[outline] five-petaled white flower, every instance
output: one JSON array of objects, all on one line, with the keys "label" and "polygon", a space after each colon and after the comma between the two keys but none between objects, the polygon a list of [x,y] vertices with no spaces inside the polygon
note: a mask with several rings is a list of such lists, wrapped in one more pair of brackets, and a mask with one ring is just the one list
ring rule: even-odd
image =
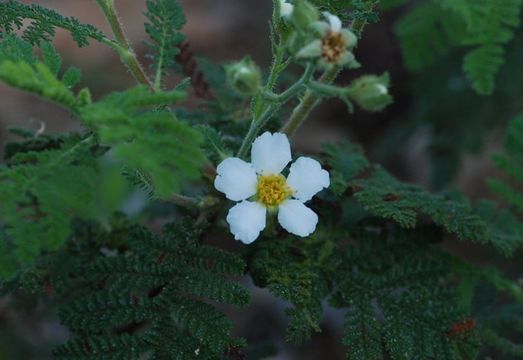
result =
[{"label": "five-petaled white flower", "polygon": [[309,26],[320,36],[311,42],[296,53],[297,58],[318,58],[318,65],[328,68],[337,65],[341,66],[356,67],[359,65],[351,51],[357,43],[357,36],[349,30],[342,27],[342,23],[339,17],[328,12],[322,13],[327,21],[316,21]]},{"label": "five-petaled white flower", "polygon": [[291,160],[291,153],[289,141],[285,134],[265,132],[253,142],[251,152],[251,164],[235,157],[227,158],[218,165],[214,184],[216,189],[224,193],[228,199],[240,202],[229,210],[227,221],[236,240],[249,244],[256,240],[260,233],[266,226],[266,212],[278,212],[278,220],[281,226],[291,233],[303,237],[310,235],[315,230],[318,220],[318,215],[303,203],[308,201],[317,193],[330,185],[329,173],[323,169],[318,161],[308,157],[300,157],[291,165],[288,177],[284,177],[281,173]]}]

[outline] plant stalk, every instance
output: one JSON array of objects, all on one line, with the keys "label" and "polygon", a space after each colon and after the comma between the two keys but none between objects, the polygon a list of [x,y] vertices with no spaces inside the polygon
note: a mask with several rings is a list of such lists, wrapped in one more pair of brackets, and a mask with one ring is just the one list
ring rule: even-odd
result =
[{"label": "plant stalk", "polygon": [[269,81],[264,91],[261,95],[261,98],[257,98],[256,100],[261,102],[264,98],[270,101],[269,105],[260,107],[260,109],[266,109],[259,115],[255,114],[249,130],[243,141],[237,156],[240,158],[245,158],[250,147],[255,138],[266,123],[275,112],[285,103],[301,91],[310,82],[314,68],[312,64],[308,64],[301,78],[281,94],[278,95],[271,92],[268,89],[273,86],[269,76]]},{"label": "plant stalk", "polygon": [[[304,96],[299,104],[293,111],[286,124],[282,127],[281,131],[291,137],[295,132],[303,123],[312,111],[319,103],[318,98],[311,90],[307,90]],[[339,71],[339,67],[333,67],[323,73],[317,82],[328,84],[332,82],[336,77]]]},{"label": "plant stalk", "polygon": [[142,66],[138,60],[125,33],[121,22],[116,11],[114,0],[96,0],[106,19],[112,30],[115,37],[115,41],[108,40],[105,43],[117,51],[122,61],[127,67],[137,81],[142,84],[147,85],[151,90],[155,91],[155,87],[146,74]]}]

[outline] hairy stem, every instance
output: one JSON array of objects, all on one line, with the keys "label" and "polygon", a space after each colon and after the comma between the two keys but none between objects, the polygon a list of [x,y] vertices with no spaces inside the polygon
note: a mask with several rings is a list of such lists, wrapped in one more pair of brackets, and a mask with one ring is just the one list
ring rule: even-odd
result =
[{"label": "hairy stem", "polygon": [[[259,108],[265,110],[259,115],[255,113],[249,130],[243,141],[237,156],[240,158],[245,158],[250,147],[255,138],[266,123],[275,112],[286,102],[303,90],[304,86],[310,82],[314,67],[310,64],[308,64],[301,78],[281,94],[278,95],[273,93],[268,90],[271,84],[270,79],[264,91],[257,100],[264,105]],[[263,100],[268,100],[269,104],[267,105]]]},{"label": "hairy stem", "polygon": [[[281,131],[291,137],[295,132],[303,123],[314,108],[318,105],[319,101],[318,98],[312,91],[308,90],[302,99],[299,104],[293,111],[286,124],[282,127]],[[332,82],[336,77],[339,71],[339,67],[333,67],[323,73],[317,82],[327,84]]]},{"label": "hairy stem", "polygon": [[179,194],[173,194],[169,196],[168,201],[173,203],[181,207],[183,207],[189,209],[197,209],[200,207],[200,203],[197,199],[187,196]]},{"label": "hairy stem", "polygon": [[146,74],[142,66],[138,60],[133,50],[129,41],[126,36],[121,22],[117,14],[114,4],[114,0],[96,0],[113,32],[116,41],[108,41],[105,43],[117,51],[121,59],[138,82],[147,86],[154,92],[155,88]]}]

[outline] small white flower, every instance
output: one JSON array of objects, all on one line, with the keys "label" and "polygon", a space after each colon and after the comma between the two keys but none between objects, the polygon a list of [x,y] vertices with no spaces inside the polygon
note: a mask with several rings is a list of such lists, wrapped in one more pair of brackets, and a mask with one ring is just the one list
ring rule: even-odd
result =
[{"label": "small white flower", "polygon": [[329,173],[323,169],[318,161],[308,157],[300,157],[291,165],[287,180],[281,173],[291,160],[291,153],[289,140],[285,134],[265,132],[254,141],[251,152],[251,164],[234,157],[223,160],[217,167],[217,174],[214,184],[216,189],[224,193],[228,199],[240,202],[229,210],[227,221],[236,240],[249,244],[256,240],[260,233],[265,228],[267,211],[278,212],[278,220],[281,226],[291,233],[303,237],[310,235],[315,230],[318,220],[318,215],[303,203],[308,201],[317,193],[330,185]]},{"label": "small white flower", "polygon": [[294,5],[291,4],[286,2],[286,0],[280,0],[280,13],[282,17],[289,17],[291,16],[294,9]]},{"label": "small white flower", "polygon": [[327,68],[336,65],[354,67],[358,65],[353,55],[352,50],[357,42],[357,37],[349,30],[342,27],[342,23],[339,17],[328,12],[324,12],[323,15],[327,21],[318,21],[311,24],[310,27],[319,37],[315,39],[298,51],[296,55],[299,58],[319,58],[319,65]]}]

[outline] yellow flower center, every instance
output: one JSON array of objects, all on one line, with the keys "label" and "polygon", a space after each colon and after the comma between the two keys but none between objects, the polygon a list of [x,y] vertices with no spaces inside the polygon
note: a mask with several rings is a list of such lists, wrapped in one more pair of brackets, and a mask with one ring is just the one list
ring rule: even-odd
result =
[{"label": "yellow flower center", "polygon": [[326,62],[333,63],[337,63],[340,58],[347,49],[345,42],[341,33],[339,32],[328,31],[322,40],[322,56]]},{"label": "yellow flower center", "polygon": [[273,207],[278,205],[291,196],[293,192],[291,188],[287,185],[285,177],[280,174],[273,174],[271,175],[262,175],[258,176],[257,193],[257,198],[259,202],[269,207]]}]

